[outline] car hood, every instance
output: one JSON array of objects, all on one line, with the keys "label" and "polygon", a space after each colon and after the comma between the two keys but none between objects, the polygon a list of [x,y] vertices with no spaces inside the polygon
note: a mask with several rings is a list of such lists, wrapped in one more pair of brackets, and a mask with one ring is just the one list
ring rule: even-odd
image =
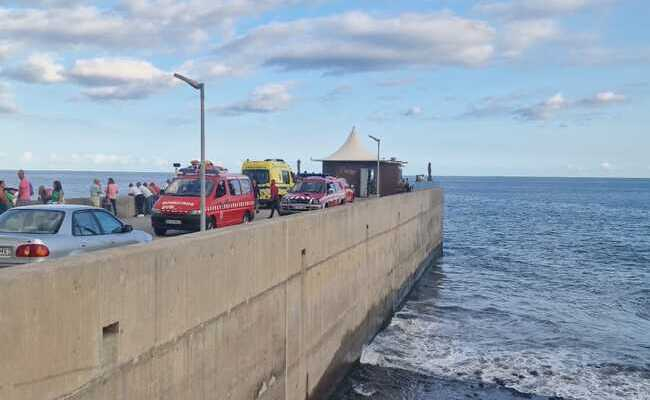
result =
[{"label": "car hood", "polygon": [[319,200],[325,196],[325,194],[323,193],[314,193],[300,192],[297,192],[293,193],[289,193],[284,197],[290,200]]},{"label": "car hood", "polygon": [[187,211],[199,209],[200,205],[200,197],[193,197],[171,196],[162,196],[158,201],[155,207],[161,210],[161,212],[187,212]]}]

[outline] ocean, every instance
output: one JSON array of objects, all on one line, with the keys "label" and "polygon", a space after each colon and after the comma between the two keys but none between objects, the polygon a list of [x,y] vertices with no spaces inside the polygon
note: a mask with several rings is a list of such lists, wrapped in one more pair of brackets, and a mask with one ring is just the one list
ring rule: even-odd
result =
[{"label": "ocean", "polygon": [[[144,182],[154,182],[159,185],[174,175],[173,170],[168,173],[144,172],[76,171],[44,171],[26,170],[26,176],[31,182],[36,196],[38,192],[38,187],[42,185],[51,189],[54,180],[61,180],[66,199],[67,198],[89,197],[89,190],[92,183],[95,178],[100,179],[102,185],[105,189],[109,177],[113,178],[120,188],[122,194],[126,195],[129,183]],[[18,187],[18,179],[15,170],[0,170],[0,180],[5,180],[7,187]]]},{"label": "ocean", "polygon": [[650,400],[650,180],[613,179],[481,178],[449,178],[438,179],[445,191],[444,256],[425,273],[392,321],[363,351],[362,360],[337,389],[331,399],[419,399],[423,400],[480,399],[533,399]]}]

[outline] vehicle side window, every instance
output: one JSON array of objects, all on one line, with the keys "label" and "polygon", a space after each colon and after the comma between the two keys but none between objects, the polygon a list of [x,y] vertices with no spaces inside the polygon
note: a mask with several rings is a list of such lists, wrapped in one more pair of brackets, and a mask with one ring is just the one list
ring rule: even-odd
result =
[{"label": "vehicle side window", "polygon": [[73,235],[78,236],[90,236],[97,235],[101,234],[101,230],[96,220],[91,211],[80,211],[74,213],[73,218]]},{"label": "vehicle side window", "polygon": [[283,183],[286,184],[290,184],[290,176],[289,171],[284,170],[286,171],[282,171],[282,175]]},{"label": "vehicle side window", "polygon": [[221,180],[219,183],[216,190],[216,194],[217,198],[223,197],[226,193],[225,181]]},{"label": "vehicle side window", "polygon": [[246,195],[250,194],[252,190],[251,187],[251,182],[247,179],[242,179],[240,180],[241,190],[242,194]]},{"label": "vehicle side window", "polygon": [[94,214],[97,219],[102,230],[104,234],[113,234],[122,232],[122,223],[109,213],[100,211],[95,211]]},{"label": "vehicle side window", "polygon": [[241,188],[239,180],[234,179],[230,179],[229,181],[228,179],[229,192],[230,190],[231,195],[237,196],[241,195]]},{"label": "vehicle side window", "polygon": [[335,184],[331,183],[330,182],[327,186],[328,192],[337,192],[337,189]]}]

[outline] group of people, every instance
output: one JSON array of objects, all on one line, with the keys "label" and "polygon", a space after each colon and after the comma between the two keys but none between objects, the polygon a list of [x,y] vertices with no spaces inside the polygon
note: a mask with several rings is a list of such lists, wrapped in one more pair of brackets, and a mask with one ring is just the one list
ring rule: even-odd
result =
[{"label": "group of people", "polygon": [[[33,203],[34,189],[32,184],[27,177],[23,170],[18,170],[17,175],[19,180],[19,184],[17,189],[7,187],[5,180],[0,180],[0,214],[12,207],[28,205]],[[47,188],[43,186],[38,187],[38,202],[45,204],[63,204],[65,200],[62,184],[59,180],[55,180],[52,185],[52,188]]]},{"label": "group of people", "polygon": [[[19,183],[18,188],[9,188],[4,180],[0,180],[0,214],[13,207],[21,206],[38,203],[43,204],[65,204],[65,198],[62,183],[58,180],[54,181],[51,188],[41,185],[36,193],[30,181],[22,169],[17,172]],[[109,178],[104,187],[99,179],[94,179],[89,188],[90,202],[92,206],[104,208],[117,215],[117,199],[120,192],[119,187],[113,178]],[[155,203],[160,195],[161,189],[155,182],[145,183],[138,182],[129,184],[128,195],[135,197],[136,216],[142,216],[150,214]]]},{"label": "group of people", "polygon": [[105,188],[102,188],[101,181],[98,179],[94,179],[89,190],[91,205],[95,207],[102,207],[110,211],[115,215],[117,215],[117,199],[119,192],[119,187],[116,183],[113,178],[108,178],[108,180]]},{"label": "group of people", "polygon": [[137,182],[136,184],[130,183],[128,193],[129,196],[133,196],[135,201],[136,215],[137,217],[141,217],[151,214],[153,206],[159,197],[161,192],[161,188],[153,182],[147,183]]}]

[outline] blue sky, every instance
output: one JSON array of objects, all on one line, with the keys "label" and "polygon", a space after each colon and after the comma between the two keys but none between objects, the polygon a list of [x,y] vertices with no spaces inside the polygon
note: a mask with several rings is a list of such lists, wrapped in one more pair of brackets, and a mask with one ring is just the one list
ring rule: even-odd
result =
[{"label": "blue sky", "polygon": [[170,163],[198,158],[198,96],[190,87],[171,78],[172,72],[181,72],[206,82],[207,157],[236,170],[244,159],[278,157],[317,170],[320,164],[308,161],[334,152],[354,125],[360,133],[382,137],[384,156],[408,160],[407,174],[423,173],[429,160],[436,175],[496,175],[649,177],[650,33],[647,22],[650,5],[642,0],[331,1],[321,0],[131,0],[88,2],[75,0],[0,1],[0,169],[168,170]]}]

